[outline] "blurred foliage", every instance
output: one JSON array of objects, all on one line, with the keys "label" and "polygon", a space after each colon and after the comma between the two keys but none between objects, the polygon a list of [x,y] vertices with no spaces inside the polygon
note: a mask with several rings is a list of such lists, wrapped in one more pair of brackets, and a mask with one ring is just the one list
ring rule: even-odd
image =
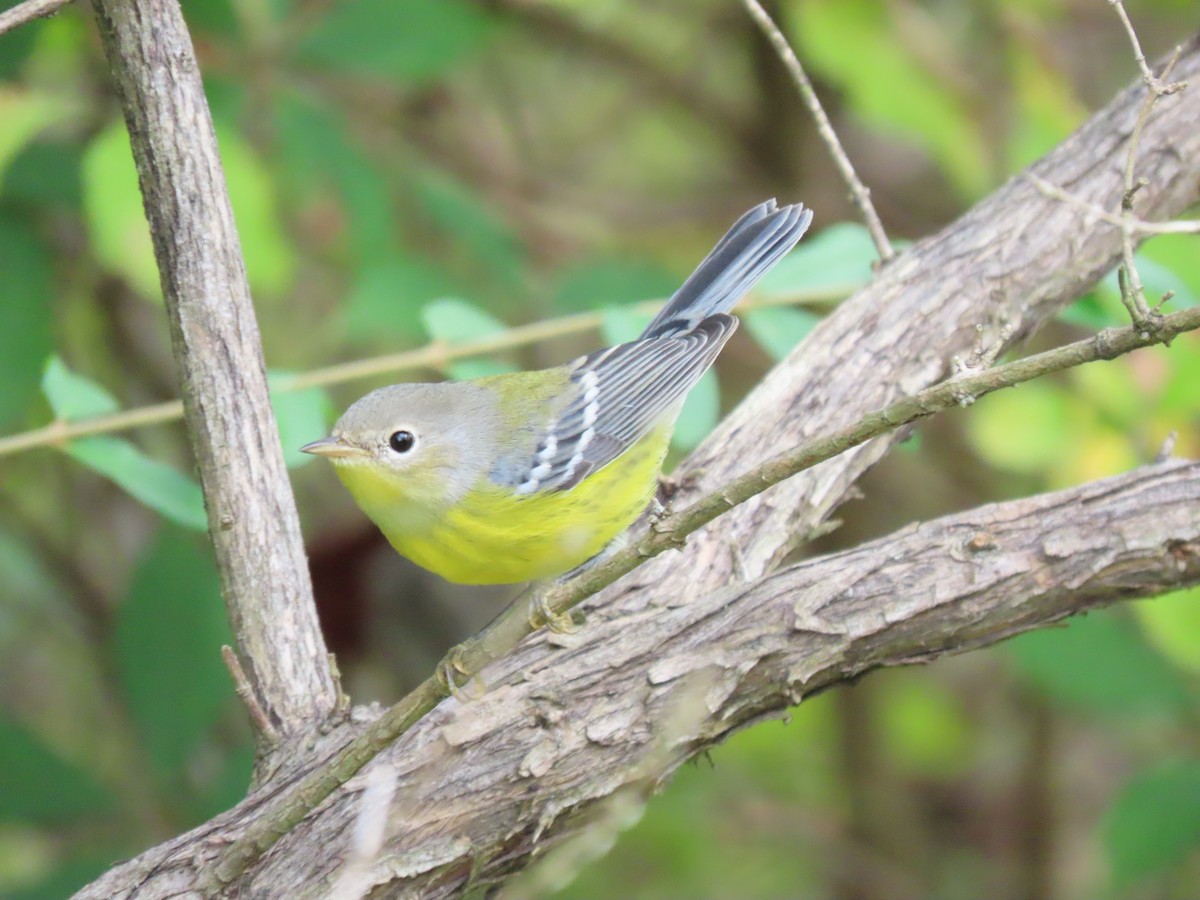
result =
[{"label": "blurred foliage", "polygon": [[[354,509],[326,468],[296,451],[362,391],[398,377],[467,377],[559,362],[638,332],[648,316],[630,304],[667,295],[736,215],[765,196],[805,200],[817,213],[813,233],[761,283],[758,299],[815,303],[758,307],[689,400],[676,435],[676,454],[696,445],[728,407],[811,330],[832,301],[870,279],[873,249],[774,56],[737,4],[715,0],[356,0],[352,3],[185,0],[218,134],[269,364],[273,403],[305,520],[323,624],[356,700],[393,700],[505,598],[443,586],[401,562]],[[583,870],[563,897],[1192,898],[1200,878],[1200,590],[1094,615],[932,667],[890,672],[800,705],[788,723],[753,727],[681,772],[607,858]],[[60,898],[111,864],[235,804],[249,783],[252,739],[218,655],[229,631],[202,531],[206,523],[182,428],[178,423],[57,443],[0,461],[0,897]],[[146,405],[175,396],[176,382],[154,260],[121,114],[85,6],[0,36],[0,425],[5,434]],[[1108,4],[1042,0],[778,0],[768,5],[788,29],[895,239],[926,236],[1060,140],[1135,75],[1128,47]],[[913,519],[1109,475],[1151,458],[1172,430],[1178,455],[1200,456],[1200,352],[1188,336],[1169,352],[1151,350],[1002,393],[929,425],[867,478],[867,500],[842,510],[843,528],[819,548],[834,550]],[[294,377],[332,363],[420,346],[504,339],[509,326],[598,310],[600,328],[343,387],[293,389]],[[1173,291],[1176,308],[1200,299],[1200,258],[1195,237],[1167,236],[1145,243],[1138,258],[1150,294]],[[1037,342],[1054,343],[1125,321],[1113,275],[1085,294]],[[1151,56],[1184,39],[1195,20],[1188,0],[1142,0],[1129,6]]]}]

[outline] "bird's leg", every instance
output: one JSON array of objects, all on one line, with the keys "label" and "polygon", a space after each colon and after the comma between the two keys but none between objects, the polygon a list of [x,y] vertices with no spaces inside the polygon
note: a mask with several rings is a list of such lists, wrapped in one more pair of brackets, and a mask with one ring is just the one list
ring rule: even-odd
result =
[{"label": "bird's leg", "polygon": [[551,584],[538,583],[531,586],[529,590],[530,597],[528,602],[529,614],[529,624],[535,631],[545,625],[552,632],[560,634],[577,632],[582,623],[577,621],[570,611],[560,613],[553,610],[548,603],[548,595]]},{"label": "bird's leg", "polygon": [[[475,698],[465,688],[471,681],[470,674],[463,662],[464,644],[458,644],[451,648],[437,665],[435,671],[435,677],[438,684],[446,694],[462,702]],[[464,678],[460,685],[460,677]]]}]

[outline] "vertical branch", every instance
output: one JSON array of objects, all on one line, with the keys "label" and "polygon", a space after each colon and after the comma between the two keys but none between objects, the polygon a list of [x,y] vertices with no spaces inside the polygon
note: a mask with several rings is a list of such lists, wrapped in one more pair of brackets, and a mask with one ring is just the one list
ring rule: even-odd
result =
[{"label": "vertical branch", "polygon": [[166,302],[174,353],[180,371],[186,421],[200,475],[221,584],[238,645],[238,656],[259,705],[283,736],[335,711],[338,692],[317,620],[294,500],[289,486],[268,395],[261,345],[213,128],[193,48],[177,0],[93,0],[100,32],[126,118]]}]

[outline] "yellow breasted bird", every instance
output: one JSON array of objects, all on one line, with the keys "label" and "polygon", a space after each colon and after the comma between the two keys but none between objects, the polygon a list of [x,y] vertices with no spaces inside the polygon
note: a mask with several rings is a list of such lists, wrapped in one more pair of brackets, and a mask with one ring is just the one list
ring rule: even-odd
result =
[{"label": "yellow breasted bird", "polygon": [[603,349],[561,367],[448,383],[394,385],[371,392],[350,406],[329,435],[300,449],[329,458],[355,500],[401,555],[455,583],[500,584],[555,578],[592,559],[623,534],[653,499],[670,436],[685,396],[713,362],[739,321],[727,312],[805,234],[812,213],[799,204],[778,208],[772,199],[742,215],[636,340]]}]

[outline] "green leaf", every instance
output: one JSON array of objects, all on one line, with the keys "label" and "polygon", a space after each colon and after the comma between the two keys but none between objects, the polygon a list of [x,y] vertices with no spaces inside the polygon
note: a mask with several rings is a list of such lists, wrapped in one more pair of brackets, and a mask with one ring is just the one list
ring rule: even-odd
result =
[{"label": "green leaf", "polygon": [[[1196,305],[1200,300],[1183,279],[1170,268],[1139,251],[1134,258],[1148,304],[1153,307],[1168,292],[1172,292],[1173,296],[1168,305],[1173,309],[1189,308]],[[1113,269],[1096,288],[1119,304],[1121,297],[1117,269]]]},{"label": "green leaf", "polygon": [[91,247],[104,268],[121,276],[136,290],[147,298],[161,298],[159,275],[140,193],[129,141],[123,122],[115,121],[94,137],[84,153],[82,164],[83,209]]},{"label": "green leaf", "polygon": [[195,34],[205,31],[228,37],[236,36],[238,29],[238,18],[233,8],[233,0],[187,0],[184,11],[188,26]]},{"label": "green leaf", "polygon": [[[937,161],[964,194],[976,195],[989,183],[989,157],[982,132],[963,98],[937,73],[926,71],[897,38],[888,5],[868,0],[811,0],[788,6],[794,13],[789,31],[807,65],[844,91],[851,109],[870,124],[921,146]],[[940,49],[949,50],[949,41]]]},{"label": "green leaf", "polygon": [[19,202],[34,208],[42,207],[65,206],[74,211],[80,207],[82,199],[81,170],[82,149],[78,144],[41,140],[30,144],[11,162],[4,185],[3,196],[7,199]]},{"label": "green leaf", "polygon": [[686,451],[693,449],[701,443],[715,427],[719,419],[720,408],[719,385],[716,371],[710,368],[701,377],[688,394],[676,424],[672,439],[672,447]]},{"label": "green leaf", "polygon": [[769,355],[777,361],[785,358],[803,338],[807,336],[819,321],[819,317],[805,310],[779,307],[768,307],[751,310],[742,317],[750,334]]},{"label": "green leaf", "polygon": [[[62,862],[45,878],[32,887],[21,889],[7,895],[7,900],[59,900],[70,896],[97,878],[112,867],[113,861],[136,852],[136,846],[113,845],[106,850],[93,842],[85,851]],[[108,844],[107,838],[101,843]]]},{"label": "green leaf", "polygon": [[1059,461],[1073,442],[1077,428],[1072,420],[1069,398],[1056,386],[1039,381],[1021,385],[1018,389],[994,393],[973,406],[966,420],[969,439],[981,458],[995,466],[1021,473],[1041,473]]},{"label": "green leaf", "polygon": [[303,61],[336,73],[393,78],[412,83],[423,83],[447,74],[481,46],[492,28],[489,16],[477,6],[458,0],[356,0],[352,3],[335,4],[298,48],[298,56]]},{"label": "green leaf", "polygon": [[218,121],[216,127],[222,163],[250,285],[255,292],[279,294],[287,290],[293,281],[296,262],[292,245],[285,234],[275,194],[276,186],[272,171],[251,146],[232,125]]},{"label": "green leaf", "polygon": [[844,291],[847,295],[873,278],[872,265],[878,258],[878,253],[865,227],[856,223],[842,222],[833,224],[803,241],[763,277],[756,291],[768,295],[786,296],[813,291]]},{"label": "green leaf", "polygon": [[[109,270],[116,273],[147,298],[161,298],[159,275],[138,186],[137,174],[124,124],[116,121],[94,138],[84,154],[82,169],[84,211],[91,242],[99,260]],[[220,152],[251,287],[256,291],[280,294],[292,281],[295,263],[293,251],[282,230],[274,196],[274,183],[270,171],[247,143],[231,128],[217,127]]]},{"label": "green leaf", "polygon": [[298,468],[312,462],[315,458],[310,454],[301,453],[298,448],[308,442],[326,434],[333,407],[331,399],[322,388],[316,387],[295,391],[281,389],[281,384],[291,377],[291,373],[272,371],[269,375],[271,401],[281,441],[285,463],[288,468]]},{"label": "green leaf", "polygon": [[1141,772],[1126,785],[1109,810],[1104,829],[1104,839],[1111,863],[1114,882],[1123,891],[1139,879],[1165,871],[1200,849],[1200,760],[1178,760]]},{"label": "green leaf", "polygon": [[136,572],[128,595],[117,613],[114,652],[128,705],[157,770],[166,775],[178,769],[210,728],[223,705],[232,697],[232,688],[220,657],[220,646],[231,642],[214,566],[197,541],[173,529],[166,529]]},{"label": "green leaf", "polygon": [[1029,43],[1016,41],[1008,45],[1010,100],[1016,107],[1005,130],[1008,170],[1018,171],[1028,166],[1057,146],[1087,116],[1087,111],[1077,98],[1070,80],[1062,69]]},{"label": "green leaf", "polygon": [[427,173],[425,177],[417,181],[414,186],[420,203],[425,212],[454,248],[466,251],[486,276],[496,279],[509,286],[520,286],[524,272],[525,255],[512,230],[467,187],[451,180],[438,173]]},{"label": "green leaf", "polygon": [[969,771],[974,763],[971,727],[958,698],[940,681],[921,671],[911,670],[896,673],[878,686],[883,696],[878,706],[881,743],[902,762],[915,771],[935,778],[947,780],[956,778]]},{"label": "green leaf", "polygon": [[[452,344],[456,344],[485,338],[505,330],[505,325],[485,311],[463,300],[454,298],[443,298],[426,305],[421,312],[421,317],[430,338]],[[516,371],[516,366],[501,360],[489,358],[459,359],[449,364],[448,370],[453,379],[464,380]]]},{"label": "green leaf", "polygon": [[309,97],[294,93],[285,93],[276,104],[275,129],[279,139],[285,183],[289,196],[307,200],[324,187],[333,187],[340,193],[348,218],[349,239],[345,249],[351,257],[364,263],[385,262],[397,253],[397,232],[389,185],[375,165],[351,139],[347,123],[339,114],[315,103]]},{"label": "green leaf", "polygon": [[653,314],[641,312],[627,307],[611,307],[602,310],[601,332],[605,343],[610,345],[630,342],[637,339],[653,319]]},{"label": "green leaf", "polygon": [[1178,591],[1131,605],[1132,612],[1141,625],[1148,641],[1177,666],[1188,671],[1200,673],[1200,587]]},{"label": "green leaf", "polygon": [[564,312],[575,312],[639,301],[669,297],[679,285],[679,279],[656,264],[618,260],[593,260],[572,267],[564,272],[554,300],[555,308]]},{"label": "green leaf", "polygon": [[421,333],[423,311],[434,301],[455,293],[451,281],[442,271],[428,264],[400,259],[366,266],[357,273],[356,281],[346,302],[343,314],[348,334],[357,338],[373,338],[382,335],[412,335]]},{"label": "green leaf", "polygon": [[0,121],[5,124],[0,130],[0,187],[3,186],[4,176],[9,164],[29,141],[49,125],[65,117],[70,111],[70,106],[57,96],[0,83]]},{"label": "green leaf", "polygon": [[108,414],[116,411],[119,407],[117,400],[103,387],[69,369],[58,356],[52,356],[47,360],[42,380],[42,389],[56,417],[66,421]]},{"label": "green leaf", "polygon": [[1091,712],[1113,715],[1140,713],[1163,713],[1174,715],[1192,708],[1193,700],[1179,673],[1146,643],[1135,629],[1112,613],[1093,613],[1070,619],[1067,627],[1048,628],[1019,636],[1008,644],[1018,670],[1031,682],[1055,700]]},{"label": "green leaf", "polygon": [[28,820],[40,823],[68,822],[83,816],[104,812],[112,807],[112,798],[83,772],[59,758],[35,736],[14,723],[0,716],[0,821]]},{"label": "green leaf", "polygon": [[66,451],[73,459],[111,480],[140,502],[183,527],[199,531],[208,529],[201,489],[198,484],[169,466],[147,456],[138,448],[126,440],[109,436],[94,436],[67,443]]},{"label": "green leaf", "polygon": [[28,223],[0,214],[0,306],[4,311],[4,327],[0,329],[0,425],[7,425],[23,415],[36,394],[41,363],[51,349],[51,328],[53,316],[51,301],[51,262],[47,250],[35,237]]},{"label": "green leaf", "polygon": [[1119,326],[1128,323],[1128,313],[1120,302],[1119,295],[1113,296],[1109,291],[1089,291],[1059,313],[1057,317],[1060,321],[1091,330],[1098,331],[1108,327]]},{"label": "green leaf", "polygon": [[1168,234],[1155,237],[1140,247],[1138,253],[1172,273],[1187,290],[1188,294],[1194,298],[1200,296],[1200,254],[1196,254],[1196,239],[1194,235],[1180,234]]}]

